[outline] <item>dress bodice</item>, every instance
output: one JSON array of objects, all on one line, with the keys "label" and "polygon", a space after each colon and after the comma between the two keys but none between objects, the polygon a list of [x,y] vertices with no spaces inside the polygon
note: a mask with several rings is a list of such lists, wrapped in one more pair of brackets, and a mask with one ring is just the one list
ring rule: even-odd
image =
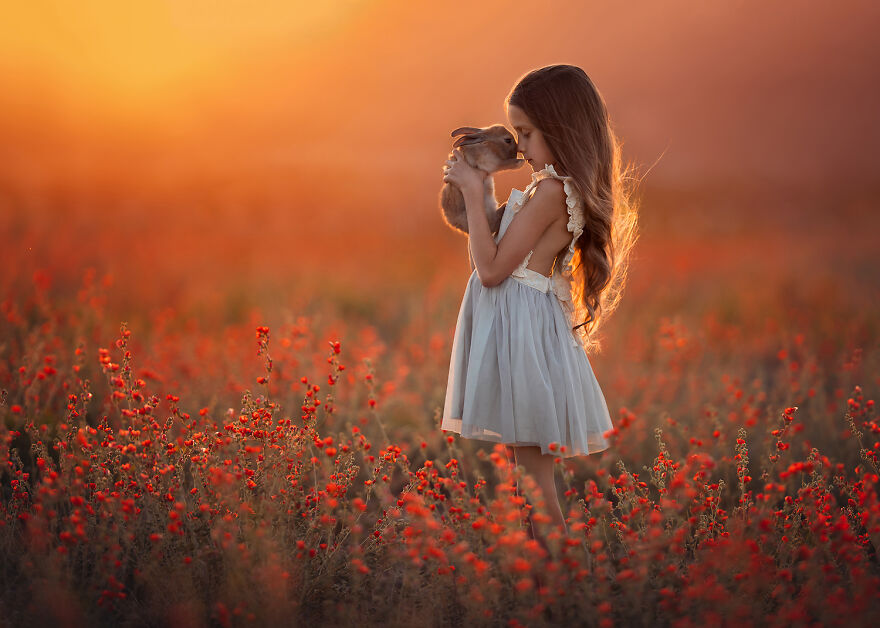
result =
[{"label": "dress bodice", "polygon": [[545,164],[545,168],[531,174],[532,180],[524,190],[512,189],[495,239],[496,244],[499,243],[515,216],[531,197],[539,181],[549,177],[563,181],[569,218],[566,229],[573,235],[563,255],[557,257],[549,277],[527,268],[534,250],[530,251],[516,269],[510,275],[545,292],[551,289],[560,301],[570,321],[573,321],[573,305],[571,301],[571,290],[572,262],[577,241],[583,232],[585,223],[585,216],[583,202],[574,184],[572,177],[559,175],[552,164]]}]

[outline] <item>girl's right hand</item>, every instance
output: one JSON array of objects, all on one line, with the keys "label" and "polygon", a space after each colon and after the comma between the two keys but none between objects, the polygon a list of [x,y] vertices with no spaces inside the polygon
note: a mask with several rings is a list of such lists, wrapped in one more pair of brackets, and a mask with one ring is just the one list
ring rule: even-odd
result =
[{"label": "girl's right hand", "polygon": [[456,184],[462,192],[472,188],[482,191],[488,174],[483,170],[470,166],[463,157],[460,150],[456,148],[453,151],[445,169],[444,182]]}]

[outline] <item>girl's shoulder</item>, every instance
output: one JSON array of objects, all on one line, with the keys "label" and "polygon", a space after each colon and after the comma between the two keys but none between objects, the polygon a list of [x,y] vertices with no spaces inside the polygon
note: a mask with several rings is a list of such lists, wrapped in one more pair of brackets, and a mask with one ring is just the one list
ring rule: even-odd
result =
[{"label": "girl's shoulder", "polygon": [[544,168],[531,174],[532,180],[527,187],[528,190],[537,186],[540,181],[547,179],[554,179],[560,181],[566,196],[566,201],[569,207],[574,207],[579,203],[580,198],[572,177],[558,174],[552,164],[545,164]]},{"label": "girl's shoulder", "polygon": [[538,171],[532,173],[530,182],[523,191],[520,198],[523,203],[531,197],[540,182],[549,179],[558,181],[565,196],[565,201],[570,219],[577,223],[581,213],[581,199],[575,185],[572,177],[558,174],[552,164],[545,164],[544,168]]}]

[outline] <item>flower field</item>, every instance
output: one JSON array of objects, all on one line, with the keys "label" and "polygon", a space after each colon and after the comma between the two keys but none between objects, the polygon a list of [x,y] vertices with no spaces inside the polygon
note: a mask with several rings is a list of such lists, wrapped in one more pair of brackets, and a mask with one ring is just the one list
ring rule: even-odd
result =
[{"label": "flower field", "polygon": [[[318,264],[303,272],[317,280],[278,298],[281,273],[233,276],[217,256],[188,275],[173,253],[140,259],[118,230],[97,233],[89,250],[130,260],[116,275],[89,261],[69,263],[84,228],[34,256],[11,259],[0,306],[0,611],[4,625],[115,626],[380,625],[870,626],[880,621],[880,502],[878,498],[880,439],[875,398],[880,380],[874,277],[869,257],[838,257],[851,265],[832,278],[802,273],[815,249],[780,246],[780,257],[749,266],[738,246],[644,243],[643,256],[661,255],[669,264],[636,266],[624,304],[605,332],[603,352],[590,358],[612,411],[611,448],[594,456],[558,460],[557,479],[568,521],[567,536],[547,534],[548,550],[526,534],[525,517],[543,497],[528,483],[525,499],[514,492],[515,473],[504,447],[443,433],[438,428],[465,261],[429,282],[360,278],[350,284],[329,282]],[[549,531],[549,521],[534,513],[539,530]],[[17,222],[23,238],[32,226]]]}]

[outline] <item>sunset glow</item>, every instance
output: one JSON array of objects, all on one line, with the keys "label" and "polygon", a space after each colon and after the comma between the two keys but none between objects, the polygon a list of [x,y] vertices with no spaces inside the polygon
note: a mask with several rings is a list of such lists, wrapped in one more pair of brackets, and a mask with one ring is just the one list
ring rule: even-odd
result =
[{"label": "sunset glow", "polygon": [[[880,496],[878,274],[880,101],[877,40],[880,3],[864,0],[821,3],[650,1],[637,2],[337,0],[21,1],[3,7],[0,53],[0,608],[8,625],[282,626],[454,625],[552,626],[879,625]],[[600,292],[601,324],[586,363],[568,334],[558,276],[525,283],[498,270],[500,247],[450,228],[439,204],[453,192],[443,177],[456,128],[508,125],[503,101],[528,71],[556,64],[579,65],[601,93],[635,187],[629,212],[612,177],[588,176],[589,199],[577,198],[566,175],[556,221],[590,247],[579,268],[593,281],[621,268]],[[465,167],[461,188],[492,180],[497,203],[518,198],[494,216],[550,216],[552,191],[539,203],[514,195],[540,176],[528,165],[483,179]],[[495,413],[515,420],[502,444],[442,429],[455,399],[447,428]],[[601,435],[604,449],[566,458],[577,435]],[[561,120],[599,127],[575,106]],[[521,448],[547,434],[547,457]],[[535,161],[552,150],[536,140]],[[508,244],[537,235],[523,228]],[[601,428],[585,429],[603,408]]]}]

